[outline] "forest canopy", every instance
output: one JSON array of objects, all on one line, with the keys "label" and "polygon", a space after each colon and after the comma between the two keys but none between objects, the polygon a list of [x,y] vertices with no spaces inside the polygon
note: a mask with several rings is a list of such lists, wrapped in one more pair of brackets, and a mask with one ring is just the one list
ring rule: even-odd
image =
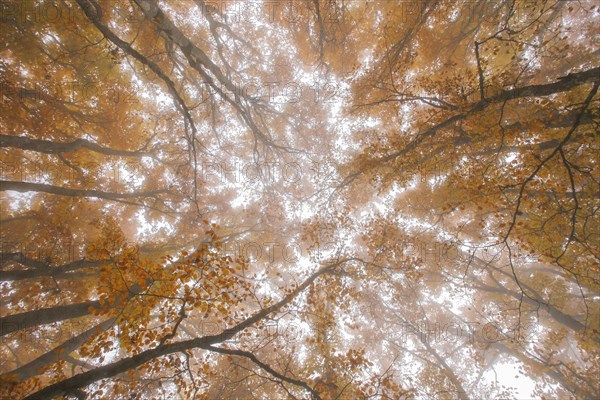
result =
[{"label": "forest canopy", "polygon": [[600,6],[596,1],[526,0],[292,0],[5,0],[0,3],[0,308],[1,346],[0,397],[14,399],[592,399],[600,398]]}]

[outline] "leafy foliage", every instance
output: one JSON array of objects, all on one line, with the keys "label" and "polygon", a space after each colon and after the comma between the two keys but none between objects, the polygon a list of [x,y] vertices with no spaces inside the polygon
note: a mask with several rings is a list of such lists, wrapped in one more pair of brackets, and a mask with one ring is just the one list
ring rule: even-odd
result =
[{"label": "leafy foliage", "polygon": [[153,398],[220,399],[272,398],[367,399],[597,398],[600,349],[598,171],[600,58],[597,39],[599,6],[592,1],[349,1],[241,2],[192,0],[178,2],[85,0],[37,1],[7,1],[1,5],[0,91],[0,235],[2,398]]}]

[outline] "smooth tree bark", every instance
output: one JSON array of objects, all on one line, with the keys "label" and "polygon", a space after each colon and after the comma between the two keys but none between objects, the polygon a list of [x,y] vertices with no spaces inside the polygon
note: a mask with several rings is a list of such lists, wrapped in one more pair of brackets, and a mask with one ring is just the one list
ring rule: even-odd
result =
[{"label": "smooth tree bark", "polygon": [[114,149],[99,145],[86,139],[79,138],[71,142],[60,143],[47,140],[33,139],[22,136],[2,135],[0,137],[0,148],[7,147],[15,148],[49,154],[58,154],[76,151],[80,149],[86,149],[98,153],[106,155],[114,156],[137,157],[150,156],[150,153],[142,151],[133,151]]},{"label": "smooth tree bark", "polygon": [[14,191],[22,193],[33,192],[39,192],[71,197],[81,197],[98,198],[108,200],[133,199],[148,197],[153,197],[160,194],[170,193],[168,189],[153,190],[140,192],[122,193],[109,192],[91,189],[76,189],[61,187],[53,185],[38,183],[0,180],[0,191]]},{"label": "smooth tree bark", "polygon": [[54,267],[50,267],[48,263],[33,259],[20,252],[12,253],[1,253],[0,258],[3,264],[10,262],[21,264],[30,268],[23,270],[0,270],[0,281],[16,281],[35,278],[46,277],[51,277],[63,279],[76,276],[75,271],[91,268],[98,268],[107,264],[107,262],[87,260],[84,259],[78,260]]},{"label": "smooth tree bark", "polygon": [[42,325],[63,321],[70,319],[77,318],[91,314],[91,309],[100,308],[101,304],[99,300],[46,308],[41,308],[31,311],[7,316],[0,318],[1,331],[0,336],[4,336],[11,333],[21,330]]}]

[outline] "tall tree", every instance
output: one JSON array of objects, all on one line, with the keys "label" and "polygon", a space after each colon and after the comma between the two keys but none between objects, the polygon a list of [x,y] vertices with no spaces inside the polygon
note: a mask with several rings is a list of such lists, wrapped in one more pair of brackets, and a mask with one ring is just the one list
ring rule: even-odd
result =
[{"label": "tall tree", "polygon": [[599,8],[593,1],[378,1],[310,0],[277,2],[117,0],[4,1],[0,7],[0,265],[1,393],[2,398],[363,399],[599,398],[600,359],[600,243],[598,154],[600,55],[597,47]]}]

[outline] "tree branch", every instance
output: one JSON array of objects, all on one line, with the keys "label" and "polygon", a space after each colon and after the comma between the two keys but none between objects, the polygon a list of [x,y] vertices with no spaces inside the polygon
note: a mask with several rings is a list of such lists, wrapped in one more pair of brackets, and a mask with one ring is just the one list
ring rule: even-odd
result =
[{"label": "tree branch", "polygon": [[305,382],[297,379],[290,378],[278,372],[273,369],[267,364],[260,361],[253,353],[245,351],[233,349],[229,349],[207,345],[209,346],[204,347],[204,348],[211,351],[223,354],[234,355],[242,357],[248,358],[262,369],[267,372],[279,379],[286,382],[299,386],[305,389],[311,393],[315,398],[320,400],[321,398],[318,393]]},{"label": "tree branch", "polygon": [[44,388],[26,397],[26,400],[43,400],[60,395],[65,395],[99,380],[109,378],[142,365],[156,358],[170,354],[196,348],[202,348],[228,340],[238,333],[269,315],[276,312],[289,303],[320,276],[332,271],[338,266],[353,259],[346,259],[322,268],[314,273],[294,290],[277,303],[264,309],[231,328],[225,330],[217,335],[210,335],[180,342],[165,344],[110,364],[85,372],[55,383]]},{"label": "tree branch", "polygon": [[108,200],[127,199],[146,197],[153,197],[158,194],[166,193],[170,193],[170,191],[166,189],[142,192],[122,193],[109,192],[87,189],[74,189],[38,183],[0,180],[0,192],[3,191],[32,192],[42,192],[64,196],[77,197],[84,197],[99,198]]},{"label": "tree branch", "polygon": [[23,150],[29,150],[49,154],[58,154],[68,152],[72,152],[84,148],[101,154],[117,156],[137,157],[150,156],[150,153],[139,151],[131,151],[114,149],[102,146],[85,139],[77,139],[71,142],[65,143],[58,143],[53,141],[33,139],[20,136],[4,135],[0,135],[0,147],[8,147],[19,148]]}]

